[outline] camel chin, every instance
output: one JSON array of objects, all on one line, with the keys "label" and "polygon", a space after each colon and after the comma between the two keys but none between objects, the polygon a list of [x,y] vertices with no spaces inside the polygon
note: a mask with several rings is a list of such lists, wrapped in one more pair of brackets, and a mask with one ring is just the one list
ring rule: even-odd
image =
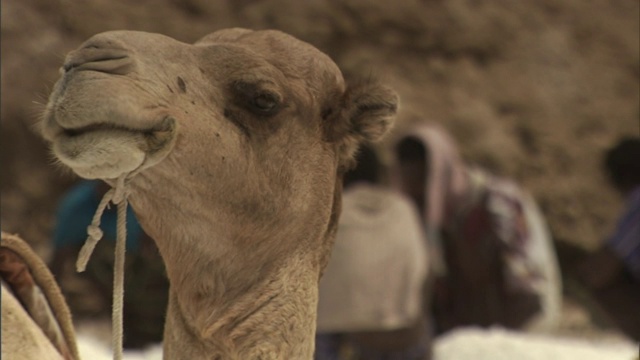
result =
[{"label": "camel chin", "polygon": [[51,136],[53,152],[60,162],[68,167],[81,177],[88,179],[117,179],[120,175],[142,170],[159,162],[171,151],[175,142],[175,120],[170,117],[166,117],[151,129],[145,130],[114,127],[108,123],[97,124],[84,129],[72,130],[64,130],[59,127],[55,134]]},{"label": "camel chin", "polygon": [[62,164],[66,165],[81,177],[88,179],[115,179],[124,174],[133,172],[152,165],[158,162],[161,154],[166,153],[171,144],[158,144],[158,135],[136,131],[110,129],[108,130],[97,130],[76,135],[62,134],[53,143],[53,151]]},{"label": "camel chin", "polygon": [[70,168],[81,177],[89,179],[114,179],[122,174],[134,171],[144,163],[146,155],[141,147],[144,143],[143,134],[118,130],[97,130],[77,135],[60,135],[53,144],[53,152],[63,164]]}]

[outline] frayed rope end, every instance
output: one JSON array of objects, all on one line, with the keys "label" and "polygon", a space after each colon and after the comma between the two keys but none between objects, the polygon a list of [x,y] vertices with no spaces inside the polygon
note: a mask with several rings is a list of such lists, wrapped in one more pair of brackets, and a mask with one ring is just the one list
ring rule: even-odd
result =
[{"label": "frayed rope end", "polygon": [[86,229],[89,235],[83,246],[80,251],[76,263],[76,272],[85,272],[87,264],[99,240],[102,238],[103,234],[102,230],[97,226],[91,225]]}]

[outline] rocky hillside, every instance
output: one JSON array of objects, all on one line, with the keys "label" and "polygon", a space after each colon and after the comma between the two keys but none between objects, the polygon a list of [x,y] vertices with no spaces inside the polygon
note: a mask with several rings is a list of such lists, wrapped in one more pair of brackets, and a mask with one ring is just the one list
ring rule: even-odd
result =
[{"label": "rocky hillside", "polygon": [[130,29],[159,32],[189,43],[218,28],[237,27],[281,29],[311,43],[331,55],[346,72],[379,77],[399,90],[402,100],[400,127],[412,121],[441,122],[460,143],[465,158],[522,181],[534,194],[548,217],[556,239],[592,247],[610,230],[621,203],[606,182],[600,167],[602,152],[622,135],[640,135],[640,51],[640,3],[635,0],[606,1],[552,0],[422,0],[375,1],[355,0],[310,0],[300,1],[266,0],[213,1],[197,0],[87,0],[3,0],[1,14],[2,77],[1,92],[2,229],[19,233],[40,246],[43,252],[52,227],[56,200],[75,178],[56,167],[37,133],[36,124],[65,54],[94,33],[116,29]]}]

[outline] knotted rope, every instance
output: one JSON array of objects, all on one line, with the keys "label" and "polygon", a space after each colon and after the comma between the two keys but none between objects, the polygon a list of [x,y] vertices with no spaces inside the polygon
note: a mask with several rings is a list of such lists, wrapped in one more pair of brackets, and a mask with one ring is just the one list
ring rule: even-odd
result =
[{"label": "knotted rope", "polygon": [[117,234],[115,250],[113,294],[112,321],[112,343],[114,355],[113,356],[114,360],[121,360],[123,356],[123,308],[124,286],[124,271],[126,243],[126,215],[128,203],[127,197],[128,193],[126,187],[125,180],[128,174],[123,174],[117,180],[115,188],[108,191],[103,197],[95,213],[91,225],[87,227],[88,237],[79,254],[76,264],[76,268],[78,272],[83,272],[96,245],[103,235],[100,225],[102,215],[110,202],[117,206]]}]

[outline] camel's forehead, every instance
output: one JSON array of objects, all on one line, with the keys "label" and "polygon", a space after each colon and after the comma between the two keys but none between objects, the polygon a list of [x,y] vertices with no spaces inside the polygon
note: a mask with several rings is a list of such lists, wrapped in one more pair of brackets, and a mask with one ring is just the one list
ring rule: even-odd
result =
[{"label": "camel's forehead", "polygon": [[344,81],[340,70],[330,57],[311,45],[283,32],[271,30],[255,31],[244,29],[235,28],[218,31],[208,35],[196,42],[195,46],[232,46],[247,50],[243,57],[249,62],[249,57],[254,56],[263,59],[277,68],[290,78],[304,79],[324,87],[344,89]]},{"label": "camel's forehead", "polygon": [[254,31],[245,29],[234,28],[217,31],[208,35],[196,42],[196,45],[207,46],[221,44],[232,44],[232,45],[245,48],[270,60],[300,66],[304,66],[308,64],[311,59],[315,59],[315,66],[324,67],[326,71],[332,71],[339,72],[338,68],[329,57],[311,45],[285,33],[279,31],[271,30]]}]

